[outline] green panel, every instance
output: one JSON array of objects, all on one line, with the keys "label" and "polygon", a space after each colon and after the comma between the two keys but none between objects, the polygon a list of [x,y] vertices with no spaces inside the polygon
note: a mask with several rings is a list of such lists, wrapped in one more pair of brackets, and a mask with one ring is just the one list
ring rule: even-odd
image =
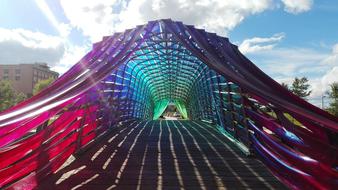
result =
[{"label": "green panel", "polygon": [[154,109],[153,120],[155,120],[159,118],[160,117],[167,107],[169,103],[169,99],[164,99],[157,101],[155,104]]},{"label": "green panel", "polygon": [[185,104],[182,100],[175,100],[174,102],[177,108],[181,114],[184,119],[188,119],[188,115]]}]

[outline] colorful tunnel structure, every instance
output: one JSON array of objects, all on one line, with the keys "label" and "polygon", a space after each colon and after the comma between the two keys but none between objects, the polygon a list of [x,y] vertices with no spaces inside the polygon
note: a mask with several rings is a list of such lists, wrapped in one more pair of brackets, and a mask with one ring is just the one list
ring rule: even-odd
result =
[{"label": "colorful tunnel structure", "polygon": [[235,45],[231,44],[227,38],[167,19],[152,21],[144,25],[105,37],[93,46],[92,50],[50,86],[37,95],[0,114],[0,187],[14,188],[24,184],[26,188],[33,188],[47,176],[56,171],[66,161],[68,157],[89,147],[119,124],[134,119],[148,120],[157,119],[162,113],[169,102],[173,102],[186,119],[203,121],[213,123],[247,152],[262,160],[275,176],[292,189],[334,189],[338,187],[338,122],[337,118],[294,95],[264,73],[242,54]]}]

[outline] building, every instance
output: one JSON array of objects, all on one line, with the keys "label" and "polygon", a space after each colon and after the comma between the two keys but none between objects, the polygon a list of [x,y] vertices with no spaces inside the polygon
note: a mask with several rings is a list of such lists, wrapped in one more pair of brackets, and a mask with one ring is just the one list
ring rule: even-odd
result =
[{"label": "building", "polygon": [[12,85],[13,85],[14,89],[25,94],[29,97],[32,96],[34,86],[38,81],[43,80],[50,78],[54,78],[55,79],[60,75],[56,72],[49,69],[51,68],[45,63],[32,63],[32,64],[0,65],[0,80],[7,80],[11,81]]}]

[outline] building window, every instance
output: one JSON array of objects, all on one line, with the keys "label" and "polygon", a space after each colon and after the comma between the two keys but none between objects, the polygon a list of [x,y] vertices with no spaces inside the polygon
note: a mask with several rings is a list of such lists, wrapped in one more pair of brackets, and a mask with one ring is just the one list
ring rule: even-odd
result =
[{"label": "building window", "polygon": [[21,70],[19,69],[15,69],[15,73],[18,74],[22,73],[21,72]]},{"label": "building window", "polygon": [[19,76],[15,76],[15,80],[18,81],[22,78]]},{"label": "building window", "polygon": [[9,76],[5,75],[4,77],[3,75],[3,80],[9,80]]},{"label": "building window", "polygon": [[4,69],[4,74],[8,74],[9,73],[9,69]]}]

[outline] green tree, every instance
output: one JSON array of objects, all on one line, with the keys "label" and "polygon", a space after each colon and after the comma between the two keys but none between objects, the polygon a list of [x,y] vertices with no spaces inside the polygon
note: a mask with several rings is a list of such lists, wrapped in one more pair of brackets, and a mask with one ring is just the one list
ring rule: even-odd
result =
[{"label": "green tree", "polygon": [[1,80],[0,83],[0,111],[2,111],[8,108],[13,106],[22,101],[26,98],[25,94],[16,92],[13,88],[10,82],[6,80]]},{"label": "green tree", "polygon": [[305,98],[311,94],[311,90],[309,90],[310,85],[308,83],[308,79],[306,77],[298,78],[296,77],[293,82],[290,88],[291,91],[296,95],[306,100],[308,98]]},{"label": "green tree", "polygon": [[338,116],[338,82],[333,82],[335,83],[330,84],[330,92],[329,90],[328,94],[331,100],[331,102],[329,106],[328,111],[332,114],[336,116]]},{"label": "green tree", "polygon": [[53,78],[49,78],[47,79],[38,81],[34,86],[33,91],[33,95],[36,95],[37,94],[52,83],[55,79]]}]

